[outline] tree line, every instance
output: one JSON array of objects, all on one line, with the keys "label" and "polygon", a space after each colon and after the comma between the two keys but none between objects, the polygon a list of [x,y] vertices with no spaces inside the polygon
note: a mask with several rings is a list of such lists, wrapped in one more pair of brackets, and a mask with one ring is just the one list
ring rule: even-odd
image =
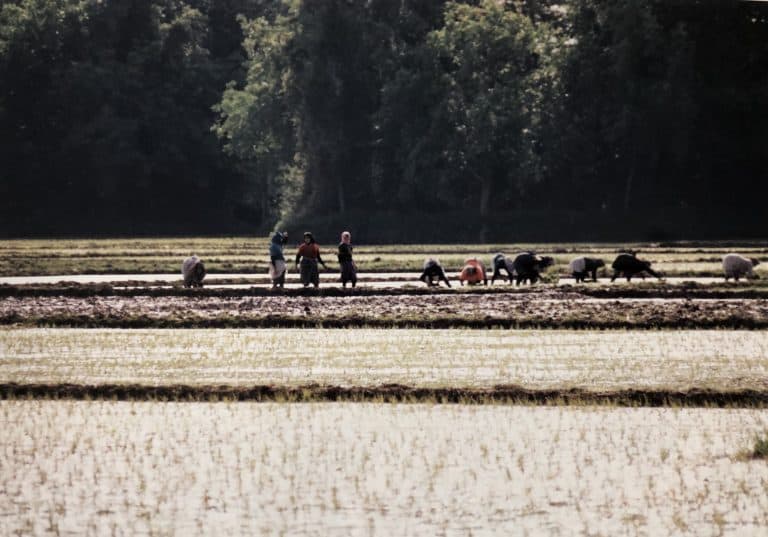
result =
[{"label": "tree line", "polygon": [[766,233],[761,216],[768,160],[764,147],[768,132],[768,8],[757,2],[674,0],[465,1],[391,0],[12,0],[0,2],[0,220],[3,234],[165,234],[262,233],[276,226],[331,233],[346,227],[367,241],[568,240],[760,237]]}]

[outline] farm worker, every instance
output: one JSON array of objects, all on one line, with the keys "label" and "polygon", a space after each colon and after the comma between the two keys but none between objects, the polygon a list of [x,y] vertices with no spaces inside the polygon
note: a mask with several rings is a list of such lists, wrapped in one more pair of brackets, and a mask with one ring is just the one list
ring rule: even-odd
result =
[{"label": "farm worker", "polygon": [[344,231],[341,235],[341,241],[338,247],[338,253],[337,255],[340,266],[341,280],[343,287],[346,287],[347,282],[351,282],[353,289],[356,285],[357,278],[356,273],[356,266],[352,258],[352,252],[353,248],[351,244],[351,235],[349,231]]},{"label": "farm worker", "polygon": [[722,264],[726,282],[732,277],[738,282],[741,277],[754,278],[760,279],[758,275],[754,273],[753,268],[761,262],[756,258],[747,258],[735,253],[731,253],[724,256],[722,260]]},{"label": "farm worker", "polygon": [[[451,287],[450,283],[446,276],[442,266],[439,261],[433,258],[429,258],[424,262],[423,271],[419,279],[425,282],[429,286],[439,285],[440,280],[444,281],[448,287]],[[439,282],[435,283],[436,278]]]},{"label": "farm worker", "polygon": [[181,270],[184,282],[184,287],[203,287],[203,280],[206,274],[204,265],[201,259],[197,256],[193,254],[185,259],[182,264]]},{"label": "farm worker", "polygon": [[482,263],[476,258],[470,258],[465,260],[464,265],[459,275],[460,284],[463,286],[465,280],[470,285],[477,284],[482,281],[487,286],[487,277],[485,269]]},{"label": "farm worker", "polygon": [[287,231],[282,232],[276,231],[272,236],[269,251],[270,258],[269,273],[272,283],[272,288],[280,287],[284,288],[285,278],[287,267],[283,253],[283,248],[287,241],[288,234]]},{"label": "farm worker", "polygon": [[297,268],[300,268],[301,282],[305,288],[311,283],[317,288],[319,285],[319,278],[318,263],[322,264],[323,268],[327,268],[325,264],[321,259],[320,250],[311,232],[305,232],[303,236],[303,244],[301,244],[296,255],[295,263]]}]

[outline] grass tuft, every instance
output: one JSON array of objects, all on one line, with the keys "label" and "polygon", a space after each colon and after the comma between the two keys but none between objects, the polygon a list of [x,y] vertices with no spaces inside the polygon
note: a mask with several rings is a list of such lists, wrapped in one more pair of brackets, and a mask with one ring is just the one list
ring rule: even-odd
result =
[{"label": "grass tuft", "polygon": [[753,459],[768,459],[768,431],[766,431],[763,436],[756,436],[755,441],[751,455]]}]

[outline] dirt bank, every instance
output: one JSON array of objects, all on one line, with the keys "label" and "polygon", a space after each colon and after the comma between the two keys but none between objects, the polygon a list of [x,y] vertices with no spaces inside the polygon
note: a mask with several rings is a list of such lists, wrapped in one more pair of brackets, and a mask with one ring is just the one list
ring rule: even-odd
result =
[{"label": "dirt bank", "polygon": [[752,390],[722,391],[692,389],[684,391],[629,389],[597,392],[583,389],[551,390],[528,389],[517,385],[501,385],[486,389],[464,388],[423,388],[397,384],[365,387],[344,387],[328,385],[281,386],[261,385],[247,387],[174,385],[167,386],[126,385],[30,384],[0,383],[0,399],[39,399],[193,401],[267,401],[300,402],[333,401],[412,403],[426,402],[476,404],[592,405],[596,404],[640,407],[684,406],[689,407],[734,407],[763,408],[768,406],[768,392]]},{"label": "dirt bank", "polygon": [[598,299],[556,291],[535,293],[448,293],[342,296],[284,294],[267,296],[84,296],[13,296],[0,298],[0,324],[34,326],[121,327],[285,327],[294,326],[352,327],[361,326],[442,328],[451,327],[636,328],[768,328],[768,299],[606,298]]}]

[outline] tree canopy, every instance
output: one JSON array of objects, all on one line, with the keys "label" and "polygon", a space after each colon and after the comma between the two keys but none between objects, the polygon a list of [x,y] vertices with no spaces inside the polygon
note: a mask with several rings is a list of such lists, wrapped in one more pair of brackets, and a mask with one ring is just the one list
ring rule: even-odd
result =
[{"label": "tree canopy", "polygon": [[0,222],[3,234],[175,234],[262,233],[276,226],[311,228],[323,234],[350,228],[368,241],[547,240],[765,236],[760,209],[768,164],[763,146],[768,132],[768,7],[760,3],[639,0],[498,1],[351,0],[13,0],[0,2]]}]

